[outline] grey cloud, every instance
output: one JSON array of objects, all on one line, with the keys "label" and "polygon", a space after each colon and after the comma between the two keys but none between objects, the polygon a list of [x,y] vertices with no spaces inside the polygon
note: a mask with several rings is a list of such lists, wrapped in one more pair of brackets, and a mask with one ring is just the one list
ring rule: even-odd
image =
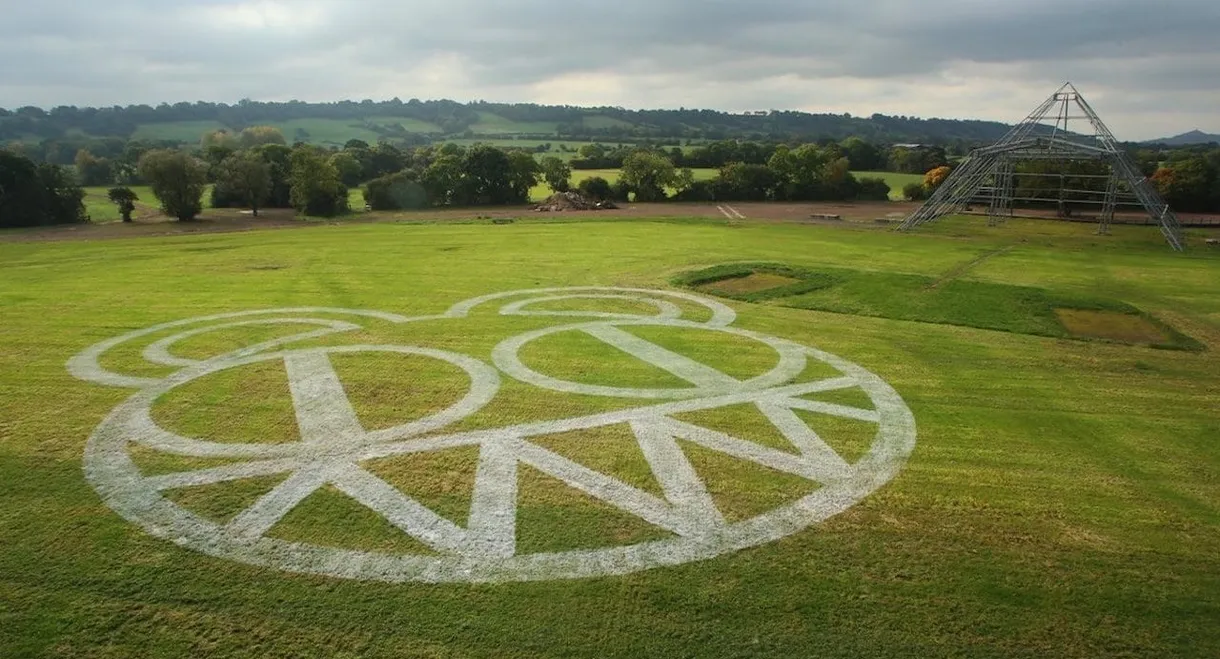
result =
[{"label": "grey cloud", "polygon": [[[1160,133],[1196,127],[1183,121],[1212,121],[1200,128],[1220,131],[1220,120],[1209,112],[1220,99],[1220,5],[1210,0],[1027,0],[1021,3],[927,0],[917,5],[892,0],[807,2],[790,0],[676,2],[651,0],[486,3],[472,1],[192,0],[171,4],[149,0],[116,0],[103,4],[49,0],[6,7],[0,29],[0,106],[117,103],[250,98],[323,100],[387,96],[532,101],[543,86],[547,102],[564,102],[546,83],[575,76],[616,81],[617,86],[585,94],[608,103],[638,108],[659,104],[709,105],[726,108],[839,108],[849,103],[858,114],[884,109],[910,114],[970,115],[969,99],[953,98],[964,76],[973,76],[993,99],[1018,91],[1031,107],[1060,81],[1071,76],[1117,111],[1141,115],[1140,130]],[[1012,107],[1002,114],[980,102],[978,113],[987,118],[1015,120],[1027,107]],[[1146,115],[1159,109],[1143,98],[1174,97],[1159,107],[1165,126],[1147,127]]]}]

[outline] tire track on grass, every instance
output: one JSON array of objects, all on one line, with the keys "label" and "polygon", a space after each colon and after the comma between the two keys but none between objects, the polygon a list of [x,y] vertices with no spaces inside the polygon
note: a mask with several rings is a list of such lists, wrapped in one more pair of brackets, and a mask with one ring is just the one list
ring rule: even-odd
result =
[{"label": "tire track on grass", "polygon": [[986,252],[969,261],[955,267],[935,280],[926,287],[928,289],[934,289],[939,287],[962,276],[966,273],[985,262],[993,258],[1006,253],[1012,250],[1014,246],[1010,245],[1005,247],[992,250]]}]

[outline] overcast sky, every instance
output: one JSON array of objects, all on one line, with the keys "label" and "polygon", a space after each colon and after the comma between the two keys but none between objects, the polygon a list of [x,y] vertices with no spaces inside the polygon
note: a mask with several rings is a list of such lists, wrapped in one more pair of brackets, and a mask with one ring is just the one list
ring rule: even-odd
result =
[{"label": "overcast sky", "polygon": [[648,108],[704,107],[730,111],[773,109],[991,119],[1015,123],[1067,79],[1075,83],[1121,140],[1147,139],[1195,129],[1220,133],[1220,0],[739,0],[483,0],[105,0],[0,0],[0,106],[104,105],[187,101],[388,99],[433,98]]}]

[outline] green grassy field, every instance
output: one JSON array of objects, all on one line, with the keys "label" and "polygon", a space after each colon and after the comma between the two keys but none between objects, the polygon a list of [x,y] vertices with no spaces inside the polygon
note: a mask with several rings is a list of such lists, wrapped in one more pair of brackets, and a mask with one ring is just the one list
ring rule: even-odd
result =
[{"label": "green grassy field", "polygon": [[[301,119],[279,122],[270,122],[265,124],[279,128],[290,145],[300,138],[307,142],[327,146],[340,147],[351,139],[360,139],[372,144],[376,143],[380,136],[375,132],[363,126],[361,122],[355,120],[333,119]],[[299,135],[298,131],[305,131]]]},{"label": "green grassy field", "polygon": [[[902,200],[902,187],[912,181],[921,181],[923,176],[889,172],[852,172],[857,178],[866,177],[872,177],[883,178],[891,188],[890,197],[894,201]],[[580,181],[595,176],[599,176],[605,178],[612,183],[618,180],[620,169],[598,169],[596,170],[573,170],[571,180],[573,185],[578,185]],[[693,172],[696,180],[710,180],[715,178],[720,170],[713,168],[693,168]],[[531,200],[538,200],[544,199],[550,195],[550,189],[544,184],[540,184],[531,190]],[[508,145],[512,145],[514,141],[510,140],[502,140]],[[561,157],[568,154],[555,153]]]},{"label": "green grassy field", "polygon": [[444,132],[440,126],[431,122],[405,117],[396,117],[386,116],[384,117],[373,117],[369,119],[370,122],[379,125],[398,125],[408,132],[419,133],[428,133],[439,134]]},{"label": "green grassy field", "polygon": [[[620,176],[621,170],[617,169],[593,169],[591,170],[573,170],[569,180],[574,187],[582,181],[593,177],[601,177],[612,183],[616,182]],[[531,188],[531,200],[539,201],[548,197],[553,193],[544,182]],[[691,169],[696,180],[711,180],[718,175],[719,170],[708,168]]]},{"label": "green grassy field", "polygon": [[[0,478],[5,496],[0,501],[0,656],[499,657],[585,656],[962,657],[1212,657],[1220,655],[1220,356],[1220,255],[1193,234],[1190,252],[1173,254],[1151,228],[1119,226],[1106,238],[1082,224],[1014,220],[994,229],[975,219],[946,219],[910,235],[861,227],[619,220],[322,224],[297,229],[102,241],[11,242],[0,232]],[[582,319],[501,315],[507,300],[474,308],[469,318],[407,322],[337,315],[319,307],[375,310],[408,316],[438,315],[460,300],[504,291],[569,286],[610,286],[684,291],[669,282],[684,273],[730,263],[781,263],[795,269],[758,285],[791,285],[801,272],[838,273],[855,287],[802,308],[718,298],[738,313],[733,326],[818,348],[861,366],[890,384],[914,414],[918,441],[894,478],[841,513],[778,540],[700,560],[613,576],[492,583],[396,583],[309,575],[210,555],[168,541],[108,507],[82,471],[90,433],[136,389],[78,381],[64,366],[72,356],[112,336],[180,319],[256,309],[311,307],[294,315],[357,323],[362,329],[301,340],[289,346],[404,345],[437,348],[492,364],[496,345],[509,336]],[[294,446],[299,434],[283,361],[269,359],[196,377],[151,399],[149,417],[167,431],[228,446]],[[526,465],[517,468],[515,551],[530,554],[648,542],[663,534],[657,527]],[[468,378],[454,365],[403,353],[332,353],[331,363],[363,428],[382,429],[442,409],[466,390]],[[1012,291],[1029,286],[1057,299],[1104,299],[1136,309],[1203,344],[1204,350],[1173,350],[973,327],[983,321],[1018,322],[1020,311],[987,307]],[[331,485],[309,494],[266,531],[266,538],[394,555],[444,556]],[[471,488],[481,464],[476,447],[461,447],[361,461],[360,467],[458,526],[475,516]],[[632,387],[677,387],[684,381],[579,332],[559,332],[525,344],[518,355],[527,367],[571,381]],[[677,443],[729,524],[802,497],[818,484],[687,442]],[[443,431],[471,431],[658,403],[543,390],[506,375],[490,404]],[[531,438],[540,446],[659,498],[664,492],[624,425]],[[740,380],[756,376],[777,360],[770,348],[732,335],[662,324],[619,329]],[[208,526],[232,522],[285,478],[274,473],[211,485],[168,487],[163,498]],[[168,349],[179,359],[205,359],[311,327],[253,324],[182,337]],[[759,411],[737,406],[676,417],[785,451]],[[234,464],[120,442],[120,454],[147,478]],[[106,352],[99,367],[134,377],[164,378],[176,369],[145,362],[144,349],[183,330],[166,328]],[[849,464],[861,459],[872,431],[839,417],[819,417],[816,429]],[[657,314],[658,307],[623,298],[538,301],[536,310]],[[830,404],[869,409],[857,388],[815,395]],[[889,294],[918,295],[937,283],[935,306],[885,302]],[[690,301],[666,297],[697,323],[710,315]],[[793,381],[834,377],[816,362]],[[363,564],[338,561],[327,569],[359,569]]]},{"label": "green grassy field", "polygon": [[[85,192],[84,202],[86,213],[96,223],[120,221],[121,216],[116,206],[109,200],[108,195],[109,186],[94,186],[82,188]],[[138,218],[144,216],[159,214],[160,204],[149,186],[128,186],[137,194],[136,209],[132,216]],[[204,209],[211,208],[210,185],[205,189],[202,199]],[[360,209],[364,205],[361,200]]]},{"label": "green grassy field", "polygon": [[203,134],[217,130],[225,129],[226,127],[217,121],[178,121],[149,124],[141,124],[132,135],[132,139],[143,140],[172,140],[194,145],[199,143]]},{"label": "green grassy field", "polygon": [[891,200],[903,200],[902,190],[905,186],[911,183],[922,183],[924,179],[924,175],[918,174],[910,174],[894,172],[876,172],[854,171],[853,174],[857,179],[866,177],[879,178],[883,179],[890,188],[890,196]]},{"label": "green grassy field", "polygon": [[469,127],[475,134],[487,135],[514,134],[555,134],[559,125],[555,122],[522,122],[514,121],[486,111],[477,111],[478,121]]}]

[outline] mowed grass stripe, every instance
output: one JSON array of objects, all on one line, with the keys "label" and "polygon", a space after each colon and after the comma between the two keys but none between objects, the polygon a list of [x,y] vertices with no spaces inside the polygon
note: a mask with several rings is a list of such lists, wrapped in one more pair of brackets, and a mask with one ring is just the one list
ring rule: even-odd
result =
[{"label": "mowed grass stripe", "polygon": [[[574,224],[347,226],[224,235],[61,243],[0,243],[0,342],[0,482],[6,484],[0,510],[0,585],[5,597],[0,655],[241,656],[357,655],[576,656],[1215,656],[1220,653],[1220,524],[1218,506],[1220,360],[1213,344],[1202,352],[1170,351],[734,301],[739,326],[808,344],[858,363],[888,381],[910,404],[919,427],[916,451],[896,479],[843,514],[781,541],[707,561],[610,578],[486,586],[393,585],[293,575],[202,555],[151,535],[109,510],[81,474],[86,438],[111,409],[132,393],[76,381],[64,371],[65,360],[94,342],[144,326],[210,313],[283,306],[343,306],[417,315],[438,313],[460,299],[511,289],[574,285],[666,286],[672,274],[730,262],[779,262],[812,269],[838,268],[933,279],[988,250],[1019,245],[969,271],[966,281],[1041,288],[1059,295],[1107,297],[1215,334],[1220,306],[1214,283],[1220,256],[1199,249],[1172,255],[1154,228],[1116,227],[1113,238],[1096,237],[1091,226],[1017,221],[994,229],[975,219],[948,219],[909,235],[816,227],[593,221]],[[558,396],[506,379],[495,407],[469,420],[476,427],[620,409],[624,401]],[[479,332],[420,326],[386,329],[385,341],[434,344],[488,361],[496,339],[542,325],[489,312],[478,315]],[[574,531],[617,529],[595,504],[579,524],[559,483],[521,518],[561,547],[614,541]],[[341,526],[339,510],[322,505],[304,531],[321,542],[330,515],[343,542],[370,540]],[[194,429],[215,440],[234,408],[217,403],[213,420]],[[745,476],[747,494],[796,494]],[[137,368],[138,349],[111,365]],[[272,272],[249,269],[269,261],[289,266]],[[726,479],[735,472],[729,464],[713,468]]]}]

